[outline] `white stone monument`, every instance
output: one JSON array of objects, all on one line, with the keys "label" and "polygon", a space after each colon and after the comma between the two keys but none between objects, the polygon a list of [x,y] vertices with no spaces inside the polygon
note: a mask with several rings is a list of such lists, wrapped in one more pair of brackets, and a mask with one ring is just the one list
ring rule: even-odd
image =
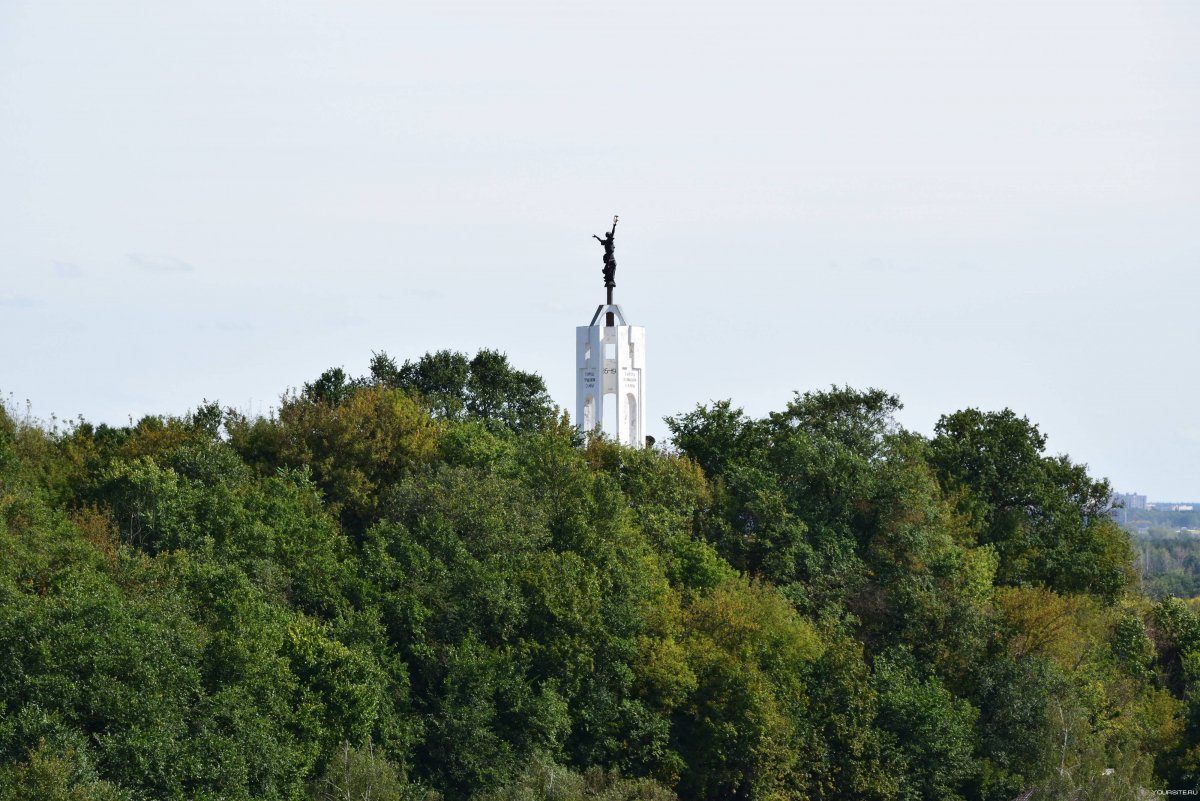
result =
[{"label": "white stone monument", "polygon": [[576,420],[579,430],[585,434],[599,430],[621,444],[640,448],[646,445],[644,426],[646,417],[645,394],[646,379],[645,362],[645,331],[643,327],[628,325],[621,308],[613,303],[612,292],[615,282],[615,259],[613,255],[613,239],[617,220],[614,216],[613,228],[604,240],[595,236],[605,247],[605,284],[607,288],[607,303],[598,307],[589,325],[577,327],[577,393]]}]

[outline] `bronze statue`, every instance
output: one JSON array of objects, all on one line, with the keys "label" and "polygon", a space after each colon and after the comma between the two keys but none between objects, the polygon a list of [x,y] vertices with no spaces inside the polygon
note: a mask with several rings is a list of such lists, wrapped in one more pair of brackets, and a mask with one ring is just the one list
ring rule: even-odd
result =
[{"label": "bronze statue", "polygon": [[609,291],[609,296],[611,304],[611,290],[615,285],[615,275],[616,265],[614,253],[614,236],[618,218],[614,215],[612,229],[602,238],[597,235],[593,235],[604,247],[603,267],[604,285]]}]

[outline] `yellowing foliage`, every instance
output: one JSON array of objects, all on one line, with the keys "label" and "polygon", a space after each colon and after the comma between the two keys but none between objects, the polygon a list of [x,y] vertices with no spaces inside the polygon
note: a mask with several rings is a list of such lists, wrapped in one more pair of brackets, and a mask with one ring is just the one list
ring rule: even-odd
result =
[{"label": "yellowing foliage", "polygon": [[1044,587],[997,587],[992,600],[1007,637],[1009,654],[1015,659],[1029,654],[1051,659],[1065,670],[1073,670],[1080,662],[1089,646],[1101,639],[1105,629],[1105,620],[1096,603],[1086,596],[1062,596]]}]

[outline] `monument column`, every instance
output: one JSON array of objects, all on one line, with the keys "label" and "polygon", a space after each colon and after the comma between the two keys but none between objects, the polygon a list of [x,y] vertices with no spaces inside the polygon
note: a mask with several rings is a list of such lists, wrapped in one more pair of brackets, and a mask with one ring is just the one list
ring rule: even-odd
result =
[{"label": "monument column", "polygon": [[613,217],[613,227],[604,237],[594,236],[604,246],[604,269],[606,303],[599,306],[588,325],[577,327],[577,391],[576,424],[583,434],[599,431],[621,444],[639,448],[645,446],[644,422],[646,418],[645,395],[645,332],[643,327],[628,325],[621,308],[613,302],[616,269],[614,240],[617,217]]}]

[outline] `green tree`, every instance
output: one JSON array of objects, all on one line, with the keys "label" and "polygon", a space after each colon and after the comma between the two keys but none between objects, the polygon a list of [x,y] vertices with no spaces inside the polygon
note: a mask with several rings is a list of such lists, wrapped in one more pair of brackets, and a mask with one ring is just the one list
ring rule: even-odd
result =
[{"label": "green tree", "polygon": [[932,444],[932,461],[949,493],[959,493],[961,509],[971,517],[982,541],[994,546],[999,557],[997,580],[1008,585],[1042,584],[1063,592],[1092,592],[1111,601],[1120,595],[1132,580],[1132,551],[1128,539],[1107,514],[1111,492],[1108,482],[1091,480],[1084,466],[1071,463],[1065,456],[1044,456],[1046,438],[1034,424],[1008,410],[987,413],[970,409],[941,417]]},{"label": "green tree", "polygon": [[419,405],[403,391],[369,386],[332,399],[309,393],[285,396],[276,420],[249,420],[232,412],[225,418],[231,445],[245,458],[265,473],[273,473],[281,467],[311,470],[314,481],[323,491],[330,507],[351,531],[360,532],[376,518],[382,490],[429,462],[435,457],[439,428]]},{"label": "green tree", "polygon": [[680,791],[685,797],[701,799],[735,798],[766,799],[784,798],[806,784],[808,763],[819,750],[815,729],[807,716],[806,671],[819,656],[824,648],[815,630],[771,587],[735,579],[692,601],[687,613],[687,660],[697,684],[685,707],[677,714],[675,736],[687,768],[680,781]]},{"label": "green tree", "polygon": [[972,758],[975,748],[974,726],[978,713],[966,700],[956,698],[933,675],[922,675],[911,654],[896,648],[876,658],[874,676],[879,698],[878,725],[892,736],[892,747],[899,752],[905,770],[897,798],[903,799],[961,799],[963,789],[973,775],[977,767]]},{"label": "green tree", "polygon": [[73,750],[55,754],[42,742],[22,760],[8,765],[0,765],[0,801],[26,801],[31,798],[40,801],[126,801],[130,796],[113,785],[97,778],[94,769]]},{"label": "green tree", "polygon": [[477,419],[490,426],[521,432],[539,430],[555,420],[555,407],[540,376],[514,369],[504,354],[493,350],[483,349],[470,359],[463,353],[445,350],[427,354],[415,361],[407,361],[399,368],[385,353],[375,354],[371,366],[371,380],[382,386],[402,389],[419,395],[429,406],[436,417],[452,420]]}]

